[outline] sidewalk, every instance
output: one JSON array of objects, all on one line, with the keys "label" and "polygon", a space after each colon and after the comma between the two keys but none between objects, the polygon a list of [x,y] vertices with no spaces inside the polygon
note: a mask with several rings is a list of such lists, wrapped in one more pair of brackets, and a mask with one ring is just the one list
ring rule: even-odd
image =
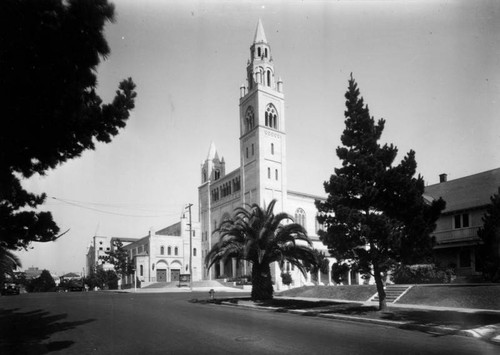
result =
[{"label": "sidewalk", "polygon": [[251,291],[238,288],[227,287],[223,286],[216,286],[212,287],[208,286],[198,287],[193,287],[192,291],[189,286],[180,286],[182,287],[150,288],[139,288],[135,289],[133,288],[129,289],[117,290],[113,290],[113,292],[128,293],[172,293],[195,292],[208,292],[213,289],[216,293],[221,292],[244,293],[248,293]]},{"label": "sidewalk", "polygon": [[[500,345],[500,311],[495,310],[473,309],[402,304],[387,303],[388,309],[384,312],[373,312],[378,306],[378,302],[355,302],[348,300],[310,298],[304,297],[283,297],[279,296],[274,299],[278,302],[290,300],[320,303],[316,306],[300,308],[261,305],[249,300],[240,300],[236,302],[229,300],[221,302],[221,304],[269,311],[286,312],[299,315],[316,316],[324,318],[361,322],[441,334],[468,336],[488,341]],[[480,326],[465,327],[458,322],[436,321],[440,314],[444,314],[454,319],[464,319],[478,317],[490,318],[495,320],[495,324],[484,324]],[[337,305],[329,306],[328,303],[336,303]],[[357,311],[352,311],[353,307]]]}]

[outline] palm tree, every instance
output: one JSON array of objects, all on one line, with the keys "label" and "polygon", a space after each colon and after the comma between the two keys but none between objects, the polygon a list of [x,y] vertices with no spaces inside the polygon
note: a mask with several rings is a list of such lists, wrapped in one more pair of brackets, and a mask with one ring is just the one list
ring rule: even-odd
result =
[{"label": "palm tree", "polygon": [[20,259],[10,251],[0,246],[0,284],[3,284],[5,280],[5,276],[8,275],[12,278],[14,278],[14,272],[17,268],[22,266]]},{"label": "palm tree", "polygon": [[294,265],[305,275],[308,270],[317,264],[316,255],[305,230],[299,223],[284,223],[289,220],[293,222],[292,217],[286,213],[280,213],[274,215],[273,210],[277,200],[273,200],[266,209],[254,204],[246,208],[240,207],[235,209],[233,218],[223,222],[217,230],[220,238],[207,255],[205,262],[208,268],[220,261],[235,257],[239,260],[244,260],[252,263],[252,289],[251,296],[253,300],[261,300],[272,299],[273,295],[270,264],[277,261],[282,268],[285,260]]}]

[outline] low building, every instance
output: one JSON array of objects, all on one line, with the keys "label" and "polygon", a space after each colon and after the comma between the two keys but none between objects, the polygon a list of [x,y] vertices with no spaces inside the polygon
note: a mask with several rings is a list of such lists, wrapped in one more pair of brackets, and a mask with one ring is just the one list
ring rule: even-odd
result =
[{"label": "low building", "polygon": [[[190,229],[189,220],[186,216],[182,216],[179,222],[157,231],[151,229],[147,235],[141,238],[93,237],[93,243],[100,249],[92,249],[87,255],[87,261],[92,268],[100,264],[104,265],[101,256],[108,252],[113,250],[115,241],[120,240],[123,244],[123,248],[128,252],[129,260],[133,260],[135,268],[135,275],[128,275],[122,281],[122,285],[132,287],[134,286],[134,276],[136,277],[137,285],[143,287],[152,283],[178,282],[181,275],[188,275],[192,269],[192,278],[194,282],[202,279],[201,237],[199,223],[193,221]],[[192,250],[192,256],[190,259],[190,250]]]},{"label": "low building", "polygon": [[500,168],[472,175],[448,181],[446,174],[440,175],[440,183],[428,186],[425,190],[425,195],[435,199],[442,197],[446,202],[446,207],[438,221],[433,235],[436,241],[434,249],[436,258],[442,266],[451,266],[456,267],[457,277],[472,277],[482,275],[477,260],[477,247],[481,242],[477,234],[478,230],[483,224],[483,217],[487,207],[491,202],[490,197],[499,192],[500,182]]}]

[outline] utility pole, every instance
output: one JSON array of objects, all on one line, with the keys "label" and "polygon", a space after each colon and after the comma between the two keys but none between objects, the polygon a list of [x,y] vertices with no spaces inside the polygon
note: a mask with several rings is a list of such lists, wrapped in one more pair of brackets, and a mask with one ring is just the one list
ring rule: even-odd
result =
[{"label": "utility pole", "polygon": [[192,204],[190,202],[186,208],[189,212],[189,238],[190,243],[189,252],[189,263],[190,283],[190,288],[192,292],[193,273],[192,275],[192,226],[191,207],[194,205]]}]

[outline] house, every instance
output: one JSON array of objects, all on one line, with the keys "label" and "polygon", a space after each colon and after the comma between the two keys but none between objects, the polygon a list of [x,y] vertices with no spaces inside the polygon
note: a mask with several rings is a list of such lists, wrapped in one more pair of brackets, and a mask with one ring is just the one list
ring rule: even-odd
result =
[{"label": "house", "polygon": [[436,258],[441,266],[451,265],[456,267],[457,276],[470,277],[480,276],[481,272],[477,260],[477,247],[481,242],[477,234],[478,230],[483,224],[483,218],[487,206],[491,203],[490,197],[499,192],[500,184],[500,168],[448,181],[446,174],[440,175],[440,183],[425,187],[425,196],[435,199],[442,197],[446,202],[446,207],[438,221],[433,235],[436,242],[434,249]]}]

